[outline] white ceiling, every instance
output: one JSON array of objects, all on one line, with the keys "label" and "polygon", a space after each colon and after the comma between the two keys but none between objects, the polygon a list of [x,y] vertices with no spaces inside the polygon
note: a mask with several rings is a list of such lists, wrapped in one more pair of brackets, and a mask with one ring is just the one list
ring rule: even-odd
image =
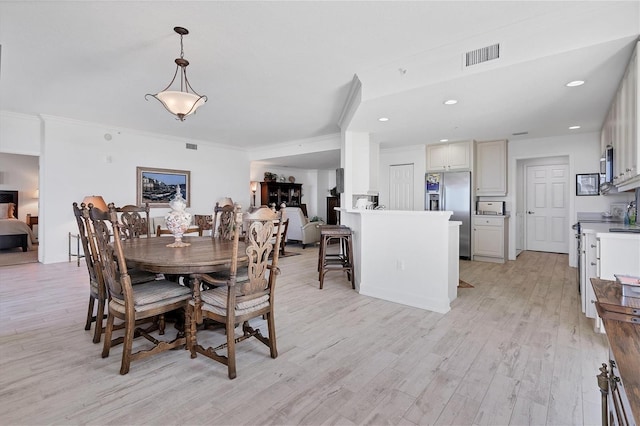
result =
[{"label": "white ceiling", "polygon": [[[598,131],[640,31],[639,1],[570,2],[482,1],[460,2],[394,1],[385,2],[345,1],[258,2],[227,1],[83,1],[1,1],[0,6],[0,109],[21,113],[52,115],[105,124],[106,128],[126,128],[177,136],[184,140],[207,141],[248,148],[311,138],[339,132],[338,123],[354,74],[363,82],[362,103],[348,128],[368,132],[384,147],[463,139],[532,138],[566,134],[570,125],[581,125],[580,133]],[[184,39],[184,57],[189,60],[188,75],[194,89],[210,100],[184,122],[176,121],[156,100],[146,101],[144,95],[164,89],[174,73],[174,59],[179,56],[179,39],[172,27],[183,26],[191,31]],[[273,165],[331,169],[339,155],[335,152],[270,160]],[[462,53],[500,42],[501,58],[463,70]],[[584,87],[569,89],[563,84],[574,79],[586,80]],[[452,97],[460,102],[448,108],[441,103]],[[390,122],[379,123],[379,116],[390,117]],[[511,135],[526,130],[527,136]]]}]

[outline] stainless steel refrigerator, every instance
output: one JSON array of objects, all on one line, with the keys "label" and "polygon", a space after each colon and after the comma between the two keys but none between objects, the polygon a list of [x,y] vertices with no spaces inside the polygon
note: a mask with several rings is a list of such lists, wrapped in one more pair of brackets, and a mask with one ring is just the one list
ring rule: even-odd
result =
[{"label": "stainless steel refrigerator", "polygon": [[425,197],[425,210],[431,210],[452,211],[453,213],[450,220],[463,222],[459,230],[459,257],[469,259],[471,258],[471,173],[467,171],[461,172],[427,173],[425,185],[426,192]]}]

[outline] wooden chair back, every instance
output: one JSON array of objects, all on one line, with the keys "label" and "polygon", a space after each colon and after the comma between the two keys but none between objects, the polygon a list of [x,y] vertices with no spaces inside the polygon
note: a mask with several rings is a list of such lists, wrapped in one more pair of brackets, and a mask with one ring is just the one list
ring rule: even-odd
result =
[{"label": "wooden chair back", "polygon": [[120,213],[120,217],[121,235],[126,239],[138,238],[141,236],[150,237],[150,221],[149,214],[150,208],[147,202],[144,206],[128,205],[118,208],[116,208],[116,212]]},{"label": "wooden chair back", "polygon": [[[121,241],[123,237],[118,221],[117,212],[113,203],[109,203],[109,212],[104,212],[95,208],[89,208],[89,216],[91,221],[97,249],[101,260],[102,274],[105,285],[109,298],[115,298],[133,307],[133,295],[131,282],[122,250]],[[113,232],[113,241],[111,241],[111,235]]]},{"label": "wooden chair back", "polygon": [[224,240],[232,240],[234,236],[234,217],[235,207],[233,203],[228,204],[231,199],[227,198],[222,201],[217,202],[214,208],[214,219],[213,224],[214,226],[212,236]]},{"label": "wooden chair back", "polygon": [[[77,223],[80,239],[89,276],[90,292],[90,296],[85,326],[85,330],[90,330],[91,323],[95,322],[93,341],[95,343],[99,343],[103,330],[102,324],[107,297],[105,285],[102,276],[100,262],[91,229],[87,206],[83,203],[78,208],[78,204],[74,202],[72,208]],[[94,308],[97,301],[96,315],[93,314]]]},{"label": "wooden chair back", "polygon": [[[194,217],[195,224],[203,231],[211,230],[213,230],[213,216],[211,215],[199,215],[195,214]],[[213,231],[212,231],[212,235],[213,235]]]},{"label": "wooden chair back", "polygon": [[85,223],[85,218],[83,215],[83,210],[89,211],[83,202],[79,208],[78,205],[75,201],[72,207],[77,224],[79,233],[79,237],[82,245],[84,256],[92,286],[91,293],[98,297],[100,293],[104,293],[104,284],[102,283],[103,290],[100,292],[98,283],[102,281],[96,266],[99,262],[95,248],[89,241],[89,236],[87,228],[89,227],[89,223]]},{"label": "wooden chair back", "polygon": [[249,275],[248,292],[241,286],[241,293],[247,296],[266,291],[271,291],[272,285],[275,285],[275,273],[269,273],[268,280],[265,275],[268,270],[275,271],[277,267],[282,238],[285,227],[279,213],[267,208],[260,208],[253,212],[243,214],[243,221],[246,226],[245,239],[246,251],[249,256]]}]

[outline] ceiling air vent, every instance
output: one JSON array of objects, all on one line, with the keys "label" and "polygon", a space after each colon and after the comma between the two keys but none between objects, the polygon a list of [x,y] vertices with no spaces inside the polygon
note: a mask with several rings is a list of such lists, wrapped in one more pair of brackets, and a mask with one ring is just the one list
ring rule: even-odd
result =
[{"label": "ceiling air vent", "polygon": [[186,149],[195,150],[197,150],[197,144],[190,143],[186,143]]},{"label": "ceiling air vent", "polygon": [[499,43],[496,44],[478,49],[465,53],[465,67],[467,67],[475,65],[492,60],[500,58],[500,47]]}]

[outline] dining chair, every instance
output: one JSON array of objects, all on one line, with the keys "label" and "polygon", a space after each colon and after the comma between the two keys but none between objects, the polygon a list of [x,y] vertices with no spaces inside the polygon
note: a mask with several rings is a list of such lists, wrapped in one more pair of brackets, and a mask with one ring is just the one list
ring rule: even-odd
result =
[{"label": "dining chair", "polygon": [[[99,263],[95,247],[89,241],[87,229],[82,212],[86,207],[83,202],[78,208],[78,203],[74,202],[72,207],[77,224],[79,233],[79,237],[82,245],[85,261],[89,276],[89,300],[87,316],[85,326],[85,330],[90,330],[91,324],[95,322],[93,339],[93,343],[99,343],[103,330],[103,320],[106,318],[105,313],[105,307],[107,298],[106,291],[100,268],[95,267]],[[94,309],[96,310],[95,316]],[[97,307],[95,306],[97,301]]]},{"label": "dining chair", "polygon": [[[103,277],[109,300],[107,319],[102,357],[108,357],[112,345],[122,341],[123,345],[120,374],[124,375],[129,372],[131,362],[140,359],[186,344],[186,339],[179,334],[173,341],[160,341],[143,329],[135,325],[137,321],[158,316],[171,311],[185,309],[191,297],[191,290],[175,282],[164,280],[157,280],[133,286],[128,271],[122,248],[122,226],[119,222],[115,206],[111,202],[108,213],[94,208],[89,208],[89,216],[91,220],[97,248],[100,256]],[[142,348],[136,352],[132,352],[133,338],[139,335],[153,343],[152,348]],[[125,331],[124,338],[112,340],[115,317],[123,321]],[[109,236],[113,232],[113,242]]]},{"label": "dining chair", "polygon": [[233,231],[235,206],[231,198],[226,197],[218,201],[214,207],[214,215],[212,237],[219,238],[223,240],[232,240],[234,235]]},{"label": "dining chair", "polygon": [[[125,239],[131,239],[150,236],[150,221],[149,214],[150,208],[148,202],[142,206],[130,205],[126,205],[122,207],[116,208],[116,212],[119,213],[121,228],[121,236]],[[157,275],[152,273],[128,266],[129,273],[133,285],[154,280],[156,279]],[[164,329],[162,324],[161,329]]]},{"label": "dining chair", "polygon": [[128,205],[115,209],[120,215],[120,220],[122,231],[122,235],[127,239],[138,238],[142,236],[149,237],[150,235],[150,220],[149,216],[150,208],[148,203],[146,203],[142,206]]},{"label": "dining chair", "polygon": [[211,230],[211,235],[213,235],[213,216],[211,215],[202,215],[194,214],[194,221],[197,226],[203,231],[203,235],[204,235],[204,231],[208,231]]},{"label": "dining chair", "polygon": [[[282,234],[274,229],[277,215],[269,209],[261,209],[243,218],[240,207],[236,205],[234,219],[232,256],[227,280],[218,280],[207,274],[195,275],[196,284],[200,281],[219,286],[201,292],[198,285],[194,286],[194,297],[188,304],[186,318],[187,345],[193,359],[199,353],[228,366],[228,377],[233,380],[236,376],[236,344],[253,336],[270,348],[270,357],[277,358],[276,334],[274,318],[274,291],[278,272],[278,255]],[[225,325],[226,342],[214,347],[205,348],[197,341],[197,324],[202,323],[204,318],[210,319]],[[244,219],[248,225],[245,242],[248,259],[247,277],[239,279],[237,273],[240,229]],[[259,328],[254,328],[249,321],[256,318],[266,319],[268,332],[268,337],[263,336]],[[235,330],[237,324],[242,324],[242,335],[236,337]],[[226,354],[219,352],[226,348]],[[275,244],[271,239],[276,235]],[[277,227],[282,228],[279,220]]]}]

